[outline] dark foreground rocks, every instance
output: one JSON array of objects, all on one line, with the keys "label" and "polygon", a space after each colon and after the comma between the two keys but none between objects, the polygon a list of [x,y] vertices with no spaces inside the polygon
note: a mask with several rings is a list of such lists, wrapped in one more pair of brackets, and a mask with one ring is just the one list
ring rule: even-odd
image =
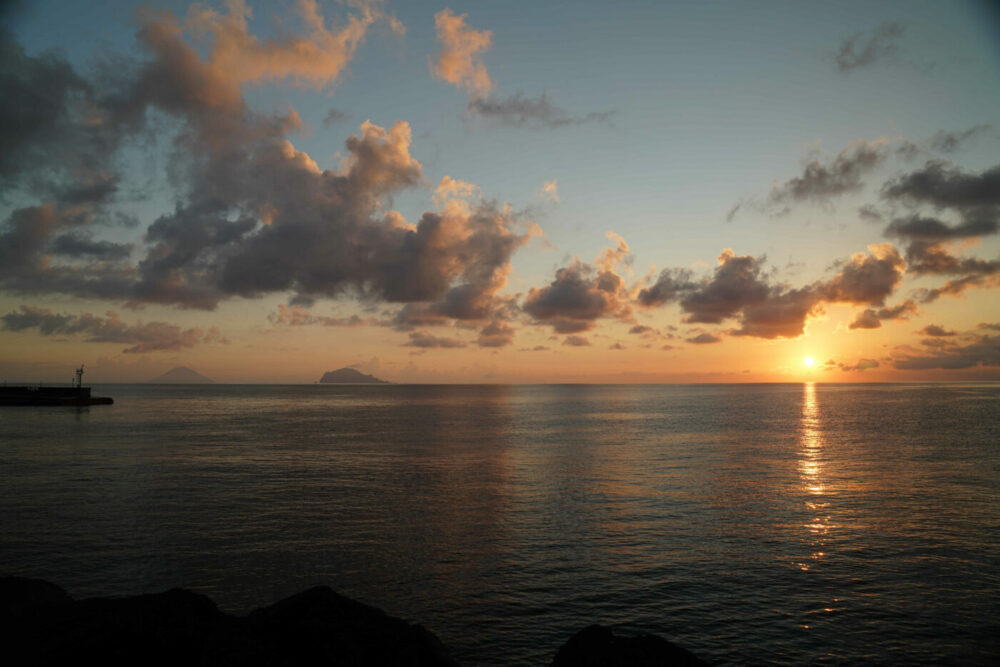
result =
[{"label": "dark foreground rocks", "polygon": [[597,625],[592,625],[576,633],[561,647],[552,663],[552,667],[664,667],[668,666],[687,667],[702,667],[708,665],[686,650],[654,635],[641,635],[633,637],[616,637],[610,629]]},{"label": "dark foreground rocks", "polygon": [[[419,625],[410,624],[380,610],[345,597],[321,585],[240,617],[222,613],[208,597],[182,589],[133,597],[74,600],[58,586],[42,580],[6,577],[0,579],[0,662],[12,665],[123,665],[280,666],[309,665],[447,667],[458,665],[435,635]],[[553,667],[613,665],[704,665],[688,652],[652,635],[618,639],[607,628],[592,626],[574,635],[558,652]]]}]

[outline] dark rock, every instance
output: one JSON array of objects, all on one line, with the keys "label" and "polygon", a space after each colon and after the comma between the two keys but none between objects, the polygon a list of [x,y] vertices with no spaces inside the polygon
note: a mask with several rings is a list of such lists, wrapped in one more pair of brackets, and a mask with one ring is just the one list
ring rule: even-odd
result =
[{"label": "dark rock", "polygon": [[576,633],[560,648],[552,663],[552,667],[662,667],[667,666],[698,667],[708,665],[688,651],[654,635],[642,635],[627,638],[615,637],[611,629],[597,625],[592,625]]},{"label": "dark rock", "polygon": [[[0,649],[1,664],[36,666],[78,664],[166,666],[193,665],[208,667],[323,665],[409,667],[456,667],[457,663],[433,632],[341,595],[325,586],[315,587],[243,616],[224,615],[206,596],[178,588],[163,593],[117,598],[97,598],[74,601],[64,590],[43,580],[6,577],[0,579],[0,625],[5,637]],[[615,637],[610,629],[595,625],[578,632],[561,647],[552,663],[553,667],[588,667],[701,666],[706,664],[684,649],[651,634],[628,638]]]},{"label": "dark rock", "polygon": [[416,667],[453,667],[457,665],[441,642],[427,630],[340,595],[326,587],[314,588],[241,617],[224,614],[206,596],[179,589],[157,594],[117,598],[98,598],[74,601],[63,590],[45,581],[9,577],[0,579],[0,621],[8,638],[2,653],[4,664],[31,665],[99,664],[104,665],[250,665],[376,665]]}]

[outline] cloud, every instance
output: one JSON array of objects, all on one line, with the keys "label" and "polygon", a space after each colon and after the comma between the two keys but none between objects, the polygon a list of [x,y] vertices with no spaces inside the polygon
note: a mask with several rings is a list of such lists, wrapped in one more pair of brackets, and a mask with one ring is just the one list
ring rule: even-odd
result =
[{"label": "cloud", "polygon": [[624,278],[616,272],[619,263],[628,264],[631,259],[628,244],[619,236],[609,232],[608,237],[616,242],[616,246],[605,250],[597,259],[594,266],[577,260],[557,270],[555,278],[549,285],[542,288],[531,288],[522,305],[523,310],[539,322],[550,324],[558,333],[582,332],[592,327],[597,319],[605,317],[627,317],[631,312]]},{"label": "cloud", "polygon": [[[690,281],[690,273],[676,270],[664,270],[654,285],[637,291],[636,300],[641,306],[650,307],[676,301],[687,315],[685,321],[691,323],[719,324],[731,318],[739,318],[740,326],[729,332],[733,335],[765,338],[794,337],[802,334],[809,317],[820,312],[823,302],[863,304],[881,306],[901,282],[906,265],[896,249],[889,244],[870,245],[867,253],[857,253],[848,260],[839,263],[839,272],[830,279],[797,288],[772,283],[764,268],[764,257],[738,256],[730,249],[724,250],[710,279],[699,282]],[[916,308],[911,302],[894,308],[879,311],[887,318],[898,317]],[[871,324],[871,318],[866,318],[863,323]]]},{"label": "cloud", "polygon": [[507,98],[501,99],[482,97],[475,97],[468,102],[468,111],[497,125],[512,127],[533,127],[553,129],[588,123],[599,123],[608,122],[615,112],[611,111],[599,112],[590,112],[581,116],[573,116],[563,109],[552,104],[544,92],[538,97],[527,97],[520,90]]},{"label": "cloud", "polygon": [[762,301],[746,305],[743,309],[739,328],[731,332],[734,335],[772,339],[779,337],[791,338],[803,334],[807,318],[815,313],[819,307],[819,299],[814,288],[806,287],[799,289],[785,290],[781,288],[772,288],[767,298]]},{"label": "cloud", "polygon": [[860,358],[856,364],[850,364],[842,362],[838,363],[837,366],[841,371],[848,372],[863,372],[863,371],[879,367],[879,361],[872,359]]},{"label": "cloud", "polygon": [[562,345],[567,346],[574,346],[576,347],[589,346],[591,345],[590,341],[586,338],[581,336],[574,335],[570,335],[565,338]]},{"label": "cloud", "polygon": [[424,332],[413,332],[409,334],[410,340],[403,346],[422,348],[457,348],[466,347],[466,343],[459,339],[443,337],[437,337]]},{"label": "cloud", "polygon": [[481,329],[477,343],[481,347],[503,347],[512,343],[514,338],[515,330],[504,322],[498,321],[494,321]]},{"label": "cloud", "polygon": [[879,223],[883,221],[883,215],[874,206],[867,204],[860,207],[858,211],[859,217],[868,222]]},{"label": "cloud", "polygon": [[855,319],[849,324],[848,328],[852,330],[857,329],[873,329],[881,327],[881,322],[885,320],[908,319],[907,315],[917,313],[917,306],[915,302],[911,300],[907,300],[891,308],[881,308],[877,310],[870,308],[866,309],[857,315]]},{"label": "cloud", "polygon": [[322,122],[325,127],[335,123],[342,121],[348,118],[348,114],[332,106],[324,117]]},{"label": "cloud", "polygon": [[645,325],[633,325],[629,330],[629,334],[643,335],[648,334],[655,334],[656,330],[652,327]]},{"label": "cloud", "polygon": [[964,345],[958,345],[941,348],[929,355],[904,354],[893,359],[893,367],[901,370],[964,369],[979,366],[1000,366],[1000,337],[986,335],[973,337],[972,341]]},{"label": "cloud", "polygon": [[456,15],[451,9],[446,8],[434,15],[436,34],[442,48],[436,59],[430,63],[433,75],[458,87],[465,88],[471,95],[480,96],[487,94],[493,87],[486,67],[481,61],[481,54],[492,47],[493,32],[488,30],[475,30],[466,24],[467,14]]},{"label": "cloud", "polygon": [[268,319],[272,324],[294,326],[317,325],[333,327],[386,326],[387,322],[376,318],[368,317],[361,317],[355,314],[348,317],[331,317],[314,315],[309,311],[297,305],[290,305],[278,304],[276,313],[268,314]]},{"label": "cloud", "polygon": [[[327,86],[337,78],[370,23],[384,16],[367,4],[359,7],[338,31],[328,30],[311,1],[301,5],[306,36],[263,42],[246,33],[249,13],[239,1],[230,5],[227,13],[195,9],[183,25],[168,14],[143,14],[139,42],[150,54],[149,60],[132,63],[124,56],[113,75],[99,77],[101,89],[93,94],[92,114],[113,140],[92,143],[110,151],[142,128],[151,112],[166,114],[176,128],[169,166],[171,180],[176,186],[175,210],[159,217],[146,228],[139,259],[133,266],[124,248],[115,248],[93,239],[85,227],[95,221],[104,200],[92,191],[85,205],[62,201],[17,209],[0,225],[0,288],[22,293],[62,293],[122,301],[127,304],[160,303],[206,309],[232,297],[256,297],[274,292],[292,292],[292,303],[307,304],[320,297],[354,296],[369,301],[399,302],[441,317],[490,319],[504,304],[494,299],[510,273],[510,256],[537,231],[509,208],[485,201],[439,200],[440,210],[427,211],[412,224],[388,207],[393,197],[405,189],[423,185],[422,165],[410,154],[411,130],[403,121],[386,128],[367,121],[345,142],[345,158],[337,170],[323,170],[285,137],[303,126],[294,110],[275,115],[257,114],[243,102],[239,85],[281,78],[301,85]],[[86,98],[98,84],[84,82],[66,63],[14,58],[19,77],[35,86],[53,85],[54,70],[68,82],[70,93],[56,98],[66,107]],[[24,147],[42,160],[51,148],[45,139],[55,125],[28,134],[39,139],[40,148]],[[190,34],[207,37],[210,45],[199,53],[185,38]],[[52,111],[53,118],[68,117],[73,108]],[[49,262],[48,254],[59,253],[65,261]],[[81,187],[61,189],[81,197]],[[244,70],[237,66],[241,58],[248,59]]]},{"label": "cloud", "polygon": [[875,30],[859,32],[845,39],[841,44],[835,56],[835,62],[838,69],[841,73],[847,73],[856,69],[870,67],[878,62],[894,57],[898,52],[897,40],[906,32],[906,27],[898,23],[892,22],[883,22]]},{"label": "cloud", "polygon": [[947,330],[940,326],[939,325],[929,324],[918,332],[924,335],[935,337],[949,337],[957,335],[957,332]]},{"label": "cloud", "polygon": [[695,336],[685,339],[687,342],[695,344],[712,344],[721,342],[723,338],[707,332],[703,332]]},{"label": "cloud", "polygon": [[608,347],[610,348],[608,349],[615,350],[624,350],[628,348],[620,342],[616,342]]},{"label": "cloud", "polygon": [[953,255],[943,243],[916,241],[909,245],[906,252],[910,271],[919,275],[930,274],[974,274],[987,275],[1000,272],[1000,259],[994,260],[984,260],[976,258],[964,258]]},{"label": "cloud", "polygon": [[708,323],[717,324],[735,315],[746,306],[762,302],[770,295],[770,287],[761,275],[763,259],[750,256],[736,256],[732,250],[727,248],[719,255],[717,267],[711,280],[688,293],[681,300],[682,309],[688,313],[687,322]]},{"label": "cloud", "polygon": [[819,288],[824,300],[834,302],[881,305],[902,281],[906,263],[895,248],[890,244],[874,244],[868,246],[868,253],[855,253],[848,261],[841,263],[839,273]]},{"label": "cloud", "polygon": [[643,288],[637,293],[637,302],[644,307],[655,307],[678,299],[680,295],[695,288],[695,284],[691,282],[691,271],[684,269],[664,269],[659,275],[656,281],[652,286]]},{"label": "cloud", "polygon": [[146,353],[177,350],[193,347],[199,344],[216,342],[227,343],[215,327],[210,328],[207,332],[197,327],[184,330],[177,326],[162,322],[137,323],[133,325],[122,323],[117,314],[110,311],[103,317],[85,313],[80,315],[58,314],[50,310],[25,305],[21,305],[19,310],[10,312],[0,317],[4,328],[10,331],[22,331],[35,328],[42,336],[63,335],[84,335],[87,342],[102,343],[124,343],[132,346],[123,350],[124,353]]},{"label": "cloud", "polygon": [[540,197],[544,198],[557,203],[561,201],[558,192],[557,179],[552,179],[554,180],[544,182],[539,194]]},{"label": "cloud", "polygon": [[129,258],[133,247],[130,243],[118,243],[102,240],[94,240],[92,234],[84,231],[63,234],[54,238],[47,248],[48,252],[65,257],[76,258],[90,258],[94,260],[111,261],[121,261]]},{"label": "cloud", "polygon": [[939,287],[931,289],[918,290],[919,298],[922,303],[930,303],[945,295],[958,296],[970,288],[991,287],[1000,287],[1000,278],[994,276],[970,274],[959,278],[950,280]]},{"label": "cloud", "polygon": [[886,236],[922,241],[938,241],[950,239],[975,237],[994,234],[1000,229],[1000,221],[994,211],[994,214],[978,216],[974,214],[957,225],[950,225],[936,218],[915,215],[904,218],[896,218],[885,229]]},{"label": "cloud", "polygon": [[1000,165],[989,168],[977,174],[965,172],[943,161],[928,161],[923,168],[903,175],[886,183],[882,189],[882,196],[888,199],[927,204],[939,209],[950,208],[965,210],[980,207],[991,207],[1000,206]]},{"label": "cloud", "polygon": [[802,174],[772,188],[767,201],[768,207],[786,206],[791,203],[801,203],[808,202],[825,204],[832,198],[861,190],[864,184],[862,178],[882,164],[888,156],[888,143],[884,140],[866,141],[860,140],[851,143],[838,154],[832,161],[826,164],[817,159],[809,161],[805,166]]},{"label": "cloud", "polygon": [[482,192],[478,186],[445,175],[439,183],[433,194],[433,199],[438,205],[442,205],[449,200],[465,200],[480,197]]},{"label": "cloud", "polygon": [[951,132],[940,130],[933,135],[929,141],[930,147],[935,150],[946,153],[955,152],[964,144],[974,137],[981,135],[992,129],[992,125],[988,124],[978,124],[963,131]]}]

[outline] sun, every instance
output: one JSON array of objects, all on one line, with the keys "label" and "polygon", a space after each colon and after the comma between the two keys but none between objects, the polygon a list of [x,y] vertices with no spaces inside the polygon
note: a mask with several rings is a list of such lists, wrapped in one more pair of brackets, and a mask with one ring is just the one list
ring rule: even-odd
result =
[{"label": "sun", "polygon": [[803,360],[804,365],[807,367],[812,367],[815,363],[815,359],[811,356],[806,356]]}]

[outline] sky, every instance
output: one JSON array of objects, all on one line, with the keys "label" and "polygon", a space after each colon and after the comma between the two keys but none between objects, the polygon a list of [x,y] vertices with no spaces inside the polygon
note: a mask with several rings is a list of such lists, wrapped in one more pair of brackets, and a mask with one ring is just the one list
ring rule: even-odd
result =
[{"label": "sky", "polygon": [[2,4],[0,23],[0,381],[66,381],[81,362],[91,382],[142,382],[182,364],[220,382],[315,382],[325,371],[346,366],[395,382],[858,382],[1000,380],[1000,11],[986,2],[451,2],[348,0],[78,3],[38,0]]}]

